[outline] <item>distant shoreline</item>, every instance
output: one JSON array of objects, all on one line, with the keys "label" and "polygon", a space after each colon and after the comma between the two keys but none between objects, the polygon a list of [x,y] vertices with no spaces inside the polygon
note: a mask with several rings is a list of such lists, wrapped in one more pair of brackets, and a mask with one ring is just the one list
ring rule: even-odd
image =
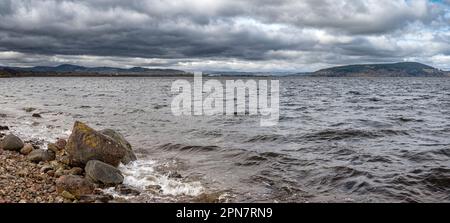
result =
[{"label": "distant shoreline", "polygon": [[169,75],[166,74],[162,75],[149,75],[129,74],[122,74],[118,75],[108,74],[18,74],[14,75],[7,75],[1,76],[0,74],[0,78],[17,78],[38,77],[193,77],[193,75],[189,74],[183,75],[179,74]]},{"label": "distant shoreline", "polygon": [[[413,62],[399,62],[401,63],[379,64],[362,64],[332,67],[312,72],[253,72],[209,71],[203,71],[203,77],[237,77],[241,78],[250,77],[254,78],[263,77],[343,77],[450,77],[450,71],[440,70],[424,64]],[[31,77],[193,77],[193,73],[185,71],[172,69],[152,69],[137,67],[128,69],[111,67],[86,67],[67,64],[63,64],[55,67],[49,67],[41,66],[28,68],[16,67],[0,67],[0,78]]]},{"label": "distant shoreline", "polygon": [[[243,79],[254,78],[334,78],[338,79],[345,78],[450,78],[450,73],[442,76],[401,76],[403,75],[395,76],[369,76],[358,75],[354,76],[350,75],[346,76],[325,76],[310,74],[303,74],[281,75],[222,75],[204,75],[203,78],[239,78]],[[143,78],[192,78],[194,74],[188,74],[182,75],[178,74],[170,75],[165,74],[163,75],[146,75],[128,74],[130,75],[122,74],[118,75],[98,74],[19,74],[17,75],[9,75],[1,76],[0,74],[0,79],[17,78],[30,78],[37,77],[35,78],[56,77],[67,78],[72,77],[76,78],[93,77],[122,78],[126,77],[130,78],[130,77],[134,78],[138,77]]]}]

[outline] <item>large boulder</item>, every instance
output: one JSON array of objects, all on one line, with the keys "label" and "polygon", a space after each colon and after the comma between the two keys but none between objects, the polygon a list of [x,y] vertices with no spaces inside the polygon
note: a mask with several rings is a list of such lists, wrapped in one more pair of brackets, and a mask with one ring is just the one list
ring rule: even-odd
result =
[{"label": "large boulder", "polygon": [[66,147],[66,151],[70,160],[71,165],[84,167],[90,160],[99,160],[114,166],[117,167],[127,152],[127,149],[111,138],[100,133],[91,128],[85,124],[77,121],[74,125],[71,136],[69,138]]},{"label": "large boulder", "polygon": [[79,198],[83,196],[93,194],[95,187],[91,182],[80,176],[72,175],[66,175],[59,177],[56,182],[56,189],[58,193],[59,194],[64,193],[62,192],[66,191],[73,195],[77,198]]},{"label": "large boulder", "polygon": [[118,143],[123,147],[127,150],[126,151],[125,155],[121,161],[125,165],[133,161],[137,160],[137,158],[133,151],[131,144],[127,141],[123,135],[113,130],[109,129],[105,129],[100,131],[98,131],[102,134],[107,136],[111,138]]},{"label": "large boulder", "polygon": [[24,143],[21,139],[16,136],[12,134],[8,134],[10,135],[5,136],[1,143],[0,144],[0,148],[2,148],[4,150],[19,151],[24,147]]},{"label": "large boulder", "polygon": [[55,160],[56,156],[54,152],[49,150],[48,150],[39,149],[31,151],[27,156],[27,159],[32,162],[38,163],[42,161],[43,162],[45,162]]},{"label": "large boulder", "polygon": [[94,182],[97,183],[108,186],[113,186],[124,183],[123,182],[124,178],[120,171],[116,168],[115,167],[103,162],[96,160],[90,160],[86,165],[85,169],[86,177],[87,177]]}]

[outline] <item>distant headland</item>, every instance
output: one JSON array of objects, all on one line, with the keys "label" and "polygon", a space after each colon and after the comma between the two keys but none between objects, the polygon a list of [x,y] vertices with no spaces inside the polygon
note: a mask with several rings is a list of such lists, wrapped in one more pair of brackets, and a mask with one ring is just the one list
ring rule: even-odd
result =
[{"label": "distant headland", "polygon": [[401,63],[379,64],[373,64],[351,65],[335,67],[324,69],[308,74],[308,76],[333,77],[441,77],[450,76],[450,72],[443,71],[433,67],[424,64],[413,62],[399,62]]},{"label": "distant headland", "polygon": [[[367,64],[340,66],[323,69],[315,72],[298,73],[292,72],[241,72],[219,71],[205,71],[204,76],[235,76],[239,77],[272,76],[299,76],[322,77],[450,77],[450,71],[444,71],[424,64],[413,62],[399,62],[401,63],[377,64]],[[191,72],[173,69],[151,69],[139,67],[128,68],[102,67],[87,67],[68,64],[61,65],[52,67],[53,66],[19,67],[4,67],[0,66],[0,77],[80,77],[107,77],[111,76],[126,77],[174,77],[193,76]]]},{"label": "distant headland", "polygon": [[189,73],[180,70],[170,69],[151,69],[139,67],[135,67],[127,69],[122,68],[108,67],[87,67],[68,64],[64,64],[52,67],[50,66],[39,66],[26,68],[20,67],[0,67],[0,77],[21,77],[64,76],[84,76],[88,77],[95,76],[182,76],[189,75]]}]

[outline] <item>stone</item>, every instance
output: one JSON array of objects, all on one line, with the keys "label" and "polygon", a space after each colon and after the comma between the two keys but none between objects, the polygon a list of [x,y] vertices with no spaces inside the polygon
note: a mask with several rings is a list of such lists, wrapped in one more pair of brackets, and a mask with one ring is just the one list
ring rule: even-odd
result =
[{"label": "stone", "polygon": [[122,185],[117,185],[115,188],[116,191],[123,195],[129,195],[136,196],[140,195],[140,191],[139,191],[128,186],[124,185],[120,184]]},{"label": "stone", "polygon": [[59,162],[60,161],[54,160],[50,162],[49,161],[50,166],[55,170],[58,170],[60,168],[66,169],[67,167],[68,166],[64,164]]},{"label": "stone", "polygon": [[60,197],[61,196],[64,198],[71,200],[75,200],[76,198],[74,195],[67,191],[63,191],[60,193]]},{"label": "stone", "polygon": [[56,192],[62,196],[66,198],[62,193],[65,191],[71,194],[76,198],[80,198],[82,196],[93,194],[95,187],[91,182],[80,176],[70,175],[65,175],[60,177],[56,180]]},{"label": "stone", "polygon": [[54,169],[53,168],[51,165],[45,165],[39,170],[43,173],[46,173]]},{"label": "stone", "polygon": [[84,195],[79,198],[80,203],[107,203],[115,198],[111,195]]},{"label": "stone", "polygon": [[124,178],[120,171],[121,170],[119,170],[113,166],[103,162],[96,160],[90,160],[86,165],[85,169],[86,177],[87,177],[93,181],[93,182],[102,184],[108,186],[113,186],[124,183],[123,182]]},{"label": "stone", "polygon": [[66,155],[61,155],[63,156],[58,156],[57,158],[58,162],[59,162],[65,165],[69,166],[71,163],[70,158]]},{"label": "stone", "polygon": [[47,146],[48,150],[50,150],[54,152],[56,155],[60,150],[57,146],[57,145],[53,143],[49,143]]},{"label": "stone", "polygon": [[31,117],[37,118],[41,118],[43,117],[39,114],[35,113],[31,115],[33,116]]},{"label": "stone", "polygon": [[55,176],[55,171],[53,170],[51,170],[47,172],[47,175],[52,177]]},{"label": "stone", "polygon": [[84,171],[82,168],[78,167],[73,167],[75,168],[70,169],[69,174],[74,175],[82,175]]},{"label": "stone", "polygon": [[85,165],[91,160],[98,160],[106,163],[116,167],[120,164],[121,161],[124,157],[127,151],[127,149],[109,137],[102,134],[96,131],[85,124],[77,121],[74,125],[71,136],[70,136],[66,146],[66,151],[70,159],[71,165],[83,167]]},{"label": "stone", "polygon": [[105,129],[98,132],[109,137],[121,145],[126,149],[126,151],[125,155],[121,161],[124,165],[128,164],[133,161],[137,160],[137,158],[133,151],[131,144],[127,141],[123,135],[113,130],[109,129]]},{"label": "stone", "polygon": [[194,202],[201,203],[219,203],[223,202],[221,198],[221,196],[222,194],[218,192],[214,192],[212,193],[203,193],[195,197]]},{"label": "stone", "polygon": [[162,192],[162,187],[159,185],[147,185],[145,189],[154,193],[162,193],[163,191]]},{"label": "stone", "polygon": [[64,202],[64,198],[59,196],[55,199],[55,203],[63,203]]},{"label": "stone", "polygon": [[67,144],[67,141],[64,139],[57,139],[57,141],[55,143],[56,147],[60,150],[64,150]]},{"label": "stone", "polygon": [[20,177],[24,177],[28,176],[29,172],[26,170],[21,170],[17,172],[17,175]]},{"label": "stone", "polygon": [[0,131],[4,131],[9,130],[9,127],[7,126],[0,126]]},{"label": "stone", "polygon": [[179,173],[175,171],[171,172],[173,171],[171,171],[168,176],[170,178],[181,179],[182,177],[183,176]]},{"label": "stone", "polygon": [[30,154],[34,149],[33,145],[29,143],[26,143],[22,149],[20,151],[21,154],[26,155]]},{"label": "stone", "polygon": [[64,175],[65,175],[65,169],[61,167],[62,168],[58,168],[55,172],[54,176],[56,177],[60,177]]},{"label": "stone", "polygon": [[4,150],[16,151],[20,151],[24,146],[24,142],[19,138],[16,136],[12,134],[8,134],[10,135],[5,136],[1,143],[0,144],[0,148],[2,148]]},{"label": "stone", "polygon": [[37,150],[33,150],[27,157],[28,160],[35,163],[44,162],[55,160],[56,155],[55,154],[54,152],[47,150],[39,149]]}]

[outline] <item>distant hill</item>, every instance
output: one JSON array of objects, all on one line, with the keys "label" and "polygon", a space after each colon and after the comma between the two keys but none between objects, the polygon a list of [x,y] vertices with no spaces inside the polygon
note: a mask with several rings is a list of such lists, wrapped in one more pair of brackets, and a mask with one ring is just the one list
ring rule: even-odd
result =
[{"label": "distant hill", "polygon": [[287,76],[295,74],[295,72],[251,72],[231,71],[203,71],[203,75],[213,77],[213,76],[222,77],[254,77],[252,76],[258,77],[277,76]]},{"label": "distant hill", "polygon": [[179,76],[190,75],[184,71],[171,69],[150,69],[139,67],[134,67],[129,69],[109,67],[86,67],[68,64],[63,64],[61,65],[52,67],[50,66],[40,66],[27,68],[15,67],[0,67],[0,77],[34,76]]},{"label": "distant hill", "polygon": [[434,77],[447,76],[447,72],[442,71],[433,67],[419,63],[413,62],[400,62],[402,63],[382,64],[374,64],[352,65],[329,68],[317,71],[311,74],[310,76],[340,77]]}]

